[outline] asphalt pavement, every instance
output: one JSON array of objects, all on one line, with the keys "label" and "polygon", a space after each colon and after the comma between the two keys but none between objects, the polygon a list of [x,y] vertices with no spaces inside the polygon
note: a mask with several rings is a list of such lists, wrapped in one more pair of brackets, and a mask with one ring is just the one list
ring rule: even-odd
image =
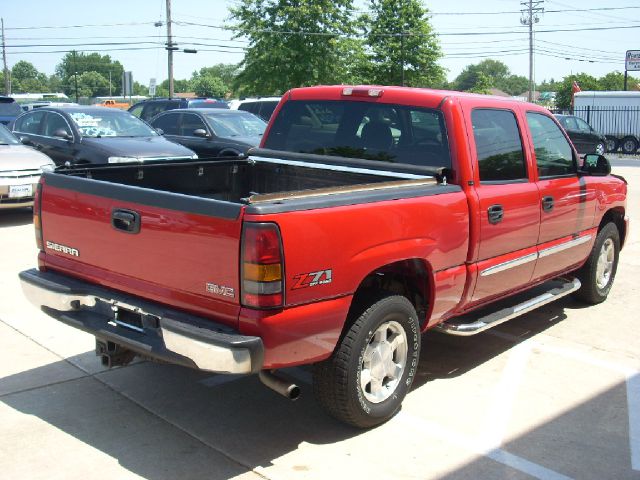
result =
[{"label": "asphalt pavement", "polygon": [[568,297],[476,336],[463,339],[430,332],[424,336],[418,375],[400,413],[386,424],[368,431],[353,430],[329,418],[313,400],[309,372],[302,367],[287,371],[302,387],[302,398],[291,403],[260,384],[257,378],[213,375],[173,366],[140,361],[107,371],[94,354],[93,337],[53,321],[28,303],[22,295],[16,273],[36,265],[36,251],[30,211],[0,211],[0,471],[5,479],[206,479],[322,479],[332,478],[403,479],[640,479],[640,210],[640,159],[612,159],[614,172],[628,178],[631,231],[622,254],[615,284],[607,302],[588,307]]}]

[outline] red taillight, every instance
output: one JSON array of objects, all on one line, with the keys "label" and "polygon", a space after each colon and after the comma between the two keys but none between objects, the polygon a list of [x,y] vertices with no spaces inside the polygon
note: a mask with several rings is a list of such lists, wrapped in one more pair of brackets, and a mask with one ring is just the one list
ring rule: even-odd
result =
[{"label": "red taillight", "polygon": [[271,308],[283,306],[283,298],[284,286],[282,246],[280,232],[276,224],[270,223],[246,223],[243,230],[242,243],[241,271],[242,285],[242,304],[249,307],[258,308]]},{"label": "red taillight", "polygon": [[35,233],[36,244],[38,249],[43,251],[44,246],[42,230],[41,215],[42,187],[45,179],[41,178],[37,186],[36,191],[34,196],[33,213],[33,222]]}]

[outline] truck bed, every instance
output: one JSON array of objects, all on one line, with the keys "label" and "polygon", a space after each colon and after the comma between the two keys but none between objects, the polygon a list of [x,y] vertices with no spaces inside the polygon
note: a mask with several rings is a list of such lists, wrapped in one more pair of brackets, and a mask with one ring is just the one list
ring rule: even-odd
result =
[{"label": "truck bed", "polygon": [[113,166],[101,168],[77,169],[67,172],[70,176],[89,178],[100,181],[209,199],[219,200],[245,205],[318,195],[323,195],[438,183],[432,175],[410,173],[382,171],[362,167],[356,162],[357,166],[333,165],[322,163],[303,162],[280,158],[253,156],[245,159],[237,159],[181,163]]}]

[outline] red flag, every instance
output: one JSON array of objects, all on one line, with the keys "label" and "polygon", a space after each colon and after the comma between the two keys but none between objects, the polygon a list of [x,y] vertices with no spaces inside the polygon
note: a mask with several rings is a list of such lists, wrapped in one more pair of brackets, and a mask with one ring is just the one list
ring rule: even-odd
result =
[{"label": "red flag", "polygon": [[573,112],[574,104],[574,99],[575,93],[580,92],[581,90],[577,82],[577,81],[574,80],[572,84],[571,108]]}]

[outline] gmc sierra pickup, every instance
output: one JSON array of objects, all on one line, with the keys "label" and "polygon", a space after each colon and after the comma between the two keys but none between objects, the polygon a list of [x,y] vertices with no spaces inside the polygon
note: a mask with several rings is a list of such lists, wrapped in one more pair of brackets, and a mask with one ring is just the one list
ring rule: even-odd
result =
[{"label": "gmc sierra pickup", "polygon": [[[590,154],[581,160],[560,126],[546,108],[487,96],[413,88],[328,86],[295,89],[285,94],[273,115],[260,147],[246,158],[67,169],[44,174],[37,190],[33,216],[39,253],[38,268],[19,274],[27,297],[52,318],[95,335],[97,353],[108,366],[127,364],[135,355],[219,373],[258,374],[266,385],[293,399],[300,390],[274,370],[313,363],[313,389],[320,404],[335,418],[357,427],[372,427],[396,414],[415,377],[421,346],[421,333],[432,328],[454,335],[473,335],[571,293],[590,304],[604,301],[610,291],[628,228],[625,180],[612,174],[605,157]],[[536,287],[526,300],[479,315],[474,311]]]}]

